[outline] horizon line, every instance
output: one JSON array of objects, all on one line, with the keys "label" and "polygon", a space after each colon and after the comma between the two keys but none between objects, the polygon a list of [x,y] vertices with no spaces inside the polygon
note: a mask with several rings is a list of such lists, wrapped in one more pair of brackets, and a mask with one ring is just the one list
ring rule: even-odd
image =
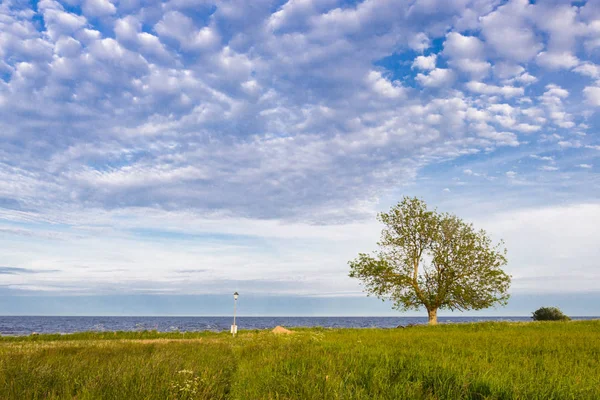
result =
[{"label": "horizon line", "polygon": [[[8,315],[0,315],[0,318],[5,317],[98,317],[129,318],[133,317],[140,318],[152,317],[199,318],[232,318],[233,315],[143,315],[70,315],[64,314],[46,315],[24,314],[10,314]],[[236,318],[428,318],[427,315],[405,315],[401,316],[385,315],[241,315],[237,315]],[[515,317],[522,318],[526,317],[531,318],[531,315],[443,315],[439,315],[438,318],[510,318]],[[600,315],[572,315],[571,318],[600,318]]]}]

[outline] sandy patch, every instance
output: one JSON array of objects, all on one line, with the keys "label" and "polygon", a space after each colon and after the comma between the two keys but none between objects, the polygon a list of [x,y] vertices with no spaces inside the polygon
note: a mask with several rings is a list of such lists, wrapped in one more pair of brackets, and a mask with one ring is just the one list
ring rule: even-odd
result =
[{"label": "sandy patch", "polygon": [[276,326],[271,332],[275,334],[293,334],[294,332],[287,329],[281,326]]}]

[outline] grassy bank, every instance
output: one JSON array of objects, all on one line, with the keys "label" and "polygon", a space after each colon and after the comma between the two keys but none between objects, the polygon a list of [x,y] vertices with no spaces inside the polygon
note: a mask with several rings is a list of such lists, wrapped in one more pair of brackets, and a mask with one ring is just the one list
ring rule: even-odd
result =
[{"label": "grassy bank", "polygon": [[600,321],[575,321],[554,323],[487,323],[414,327],[403,329],[363,329],[302,329],[290,336],[277,336],[265,331],[242,331],[235,340],[225,333],[168,333],[144,332],[62,335],[46,335],[0,339],[0,399],[193,399],[549,399],[600,399]]}]

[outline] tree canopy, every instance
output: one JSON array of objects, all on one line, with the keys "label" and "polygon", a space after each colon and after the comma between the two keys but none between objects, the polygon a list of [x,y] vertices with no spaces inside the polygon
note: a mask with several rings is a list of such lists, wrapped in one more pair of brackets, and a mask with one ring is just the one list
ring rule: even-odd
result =
[{"label": "tree canopy", "polygon": [[425,202],[417,198],[406,197],[388,212],[378,214],[378,220],[384,224],[379,243],[379,250],[372,255],[360,253],[356,259],[349,262],[351,277],[360,279],[367,292],[380,298],[392,300],[394,308],[401,310],[417,309],[424,307],[428,310],[429,324],[437,324],[437,309],[464,310],[479,310],[498,304],[505,305],[509,297],[510,276],[501,269],[507,263],[506,250],[502,241],[495,246],[484,230],[476,231],[472,225],[451,214],[428,210]]},{"label": "tree canopy", "polygon": [[542,307],[532,313],[532,319],[535,321],[567,321],[571,319],[562,312],[559,308],[555,307]]}]

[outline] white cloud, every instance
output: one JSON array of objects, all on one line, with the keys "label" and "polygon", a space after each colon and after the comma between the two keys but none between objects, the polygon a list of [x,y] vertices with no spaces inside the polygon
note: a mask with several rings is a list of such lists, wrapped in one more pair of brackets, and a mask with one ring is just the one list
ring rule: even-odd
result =
[{"label": "white cloud", "polygon": [[558,126],[562,128],[572,128],[576,125],[572,120],[572,115],[564,110],[563,100],[569,96],[569,91],[555,84],[548,84],[545,91],[542,96],[539,97],[541,102],[546,108],[546,112],[550,120],[551,120]]},{"label": "white cloud", "polygon": [[335,4],[331,1],[322,1],[318,2],[310,0],[289,0],[279,10],[270,15],[267,21],[267,25],[269,29],[274,31],[281,30],[299,28],[314,15],[318,15],[322,11]]},{"label": "white cloud", "polygon": [[61,7],[55,7],[49,8],[42,5],[40,8],[42,12],[49,36],[56,40],[61,39],[65,39],[87,25],[87,21],[85,17],[64,11]]},{"label": "white cloud", "polygon": [[481,18],[482,33],[485,38],[486,43],[490,45],[497,55],[504,58],[518,62],[525,62],[531,60],[542,49],[542,45],[535,33],[531,23],[531,19],[534,12],[533,7],[527,0],[514,0],[508,2],[489,14]]},{"label": "white cloud", "polygon": [[213,27],[207,26],[198,29],[190,18],[178,11],[170,11],[164,15],[162,19],[155,25],[154,29],[160,36],[170,38],[177,40],[182,48],[188,50],[200,50],[212,48],[220,42],[220,36]]},{"label": "white cloud", "polygon": [[600,106],[600,87],[596,86],[588,86],[583,89],[583,93],[588,103],[593,106]]},{"label": "white cloud", "polygon": [[432,54],[428,56],[420,56],[416,57],[412,65],[413,68],[417,68],[423,70],[432,70],[436,68],[436,62],[437,56],[436,54]]},{"label": "white cloud", "polygon": [[81,43],[71,37],[61,37],[56,43],[54,47],[55,53],[61,56],[68,57],[72,58],[79,55],[82,47]]},{"label": "white cloud", "polygon": [[102,36],[100,32],[96,30],[85,28],[79,31],[78,31],[75,37],[81,42],[87,44],[93,43],[94,41],[99,40]]},{"label": "white cloud", "polygon": [[527,133],[537,132],[537,131],[541,130],[541,126],[528,124],[526,123],[521,123],[514,126],[514,129],[520,132]]},{"label": "white cloud", "polygon": [[141,32],[142,25],[140,21],[132,16],[129,16],[116,21],[114,30],[117,38],[120,42],[128,45],[137,47],[140,52],[146,55],[153,55],[165,59],[169,58],[168,52],[158,37],[146,32]]},{"label": "white cloud", "polygon": [[477,78],[481,78],[487,76],[491,65],[489,62],[477,60],[469,59],[463,59],[452,62],[452,66],[454,66],[458,69],[466,73],[469,73],[472,77]]},{"label": "white cloud", "polygon": [[590,164],[578,164],[577,167],[585,169],[591,169],[593,166]]},{"label": "white cloud", "polygon": [[202,48],[207,48],[212,46],[218,43],[220,39],[218,35],[213,28],[209,27],[202,27],[195,35],[192,39],[193,45]]},{"label": "white cloud", "polygon": [[[486,231],[493,232],[495,237],[504,239],[509,253],[509,262],[508,271],[514,276],[512,290],[520,292],[532,290],[546,292],[562,291],[575,293],[581,291],[584,286],[589,290],[597,290],[598,272],[594,265],[594,261],[600,252],[594,242],[600,217],[600,206],[596,203],[577,203],[568,205],[532,207],[500,213],[482,218]],[[572,276],[576,275],[580,278],[573,280],[569,279],[563,274],[565,265],[573,266],[568,273]],[[537,285],[542,276],[553,281],[552,285]],[[525,277],[530,277],[526,284],[521,282]],[[593,283],[585,283],[590,279],[594,279]]]},{"label": "white cloud", "polygon": [[535,155],[530,155],[530,157],[535,159],[543,161],[547,161],[554,162],[554,157],[550,156],[541,156],[537,155],[533,154]]},{"label": "white cloud", "polygon": [[464,169],[463,172],[464,175],[476,177],[486,177],[486,175],[484,174],[475,172],[470,169]]},{"label": "white cloud", "polygon": [[427,75],[420,73],[416,75],[416,80],[424,86],[429,87],[440,87],[450,85],[454,81],[455,77],[453,71],[449,69],[436,68]]},{"label": "white cloud", "polygon": [[465,85],[467,89],[473,92],[482,94],[491,95],[501,95],[507,98],[521,96],[524,94],[524,89],[519,87],[507,86],[499,86],[487,84],[482,82],[474,81],[470,81]]},{"label": "white cloud", "polygon": [[569,53],[575,50],[577,38],[585,33],[585,25],[579,20],[579,8],[570,4],[565,4],[539,3],[535,5],[535,9],[533,16],[536,25],[544,34],[548,36],[547,45],[548,51],[557,55],[562,53],[569,57]]},{"label": "white cloud", "polygon": [[446,39],[444,43],[444,49],[443,51],[445,55],[451,58],[462,59],[480,59],[484,57],[484,45],[481,40],[474,36],[464,36],[456,32],[451,32],[446,35]]},{"label": "white cloud", "polygon": [[414,50],[416,51],[420,51],[421,52],[427,49],[431,46],[431,42],[427,34],[426,34],[422,32],[415,34],[409,41],[409,47]]},{"label": "white cloud", "polygon": [[116,12],[116,7],[108,0],[84,0],[82,7],[84,14],[93,17],[100,17],[115,14]]},{"label": "white cloud", "polygon": [[547,121],[545,117],[544,118],[545,114],[544,110],[538,107],[531,107],[527,108],[521,108],[520,111],[523,115],[527,116],[531,121],[536,123],[539,124],[543,124]]},{"label": "white cloud", "polygon": [[168,58],[169,55],[163,44],[160,42],[159,38],[153,35],[146,32],[142,32],[137,34],[137,42],[140,47],[140,53],[155,55],[164,58]]},{"label": "white cloud", "polygon": [[132,16],[129,16],[124,18],[116,20],[114,29],[116,36],[121,40],[135,40],[139,31],[141,30],[141,24],[139,20]]},{"label": "white cloud", "polygon": [[490,120],[490,116],[488,112],[484,110],[473,108],[474,107],[469,107],[466,111],[466,118],[469,120],[482,122]]},{"label": "white cloud", "polygon": [[490,63],[485,61],[484,46],[483,42],[474,36],[464,36],[456,32],[451,32],[445,38],[443,54],[450,58],[450,64],[463,72],[468,73],[472,76],[477,78],[481,78],[486,76],[491,67]]},{"label": "white cloud", "polygon": [[561,140],[562,141],[558,141],[558,145],[562,148],[578,148],[582,147],[582,145],[580,141],[575,140],[571,141],[567,141]]},{"label": "white cloud", "polygon": [[573,69],[573,71],[586,76],[596,79],[600,78],[600,67],[597,65],[593,63],[589,62],[585,62],[580,64],[580,65]]},{"label": "white cloud", "polygon": [[484,131],[479,133],[479,136],[492,140],[498,145],[515,147],[520,145],[517,137],[514,133],[510,132],[485,131]]},{"label": "white cloud", "polygon": [[370,71],[366,79],[368,84],[370,85],[373,91],[384,97],[393,98],[397,98],[402,96],[404,92],[402,87],[396,83],[391,82],[382,76],[380,72],[374,71]]},{"label": "white cloud", "polygon": [[526,72],[515,78],[513,79],[517,82],[519,82],[525,85],[528,85],[536,82],[539,80],[534,76],[530,75],[530,74]]},{"label": "white cloud", "polygon": [[567,52],[560,53],[540,52],[537,57],[537,63],[542,66],[551,69],[569,69],[577,66],[579,62],[578,58],[571,54]]},{"label": "white cloud", "polygon": [[495,76],[501,79],[507,79],[515,77],[525,72],[525,69],[521,65],[513,63],[500,61],[495,63],[493,67],[493,71]]},{"label": "white cloud", "polygon": [[546,96],[554,96],[560,98],[565,98],[569,96],[569,91],[557,85],[551,84],[550,84],[546,86],[547,91],[543,94]]},{"label": "white cloud", "polygon": [[560,168],[554,166],[550,166],[546,165],[539,168],[539,170],[544,171],[556,171]]}]

